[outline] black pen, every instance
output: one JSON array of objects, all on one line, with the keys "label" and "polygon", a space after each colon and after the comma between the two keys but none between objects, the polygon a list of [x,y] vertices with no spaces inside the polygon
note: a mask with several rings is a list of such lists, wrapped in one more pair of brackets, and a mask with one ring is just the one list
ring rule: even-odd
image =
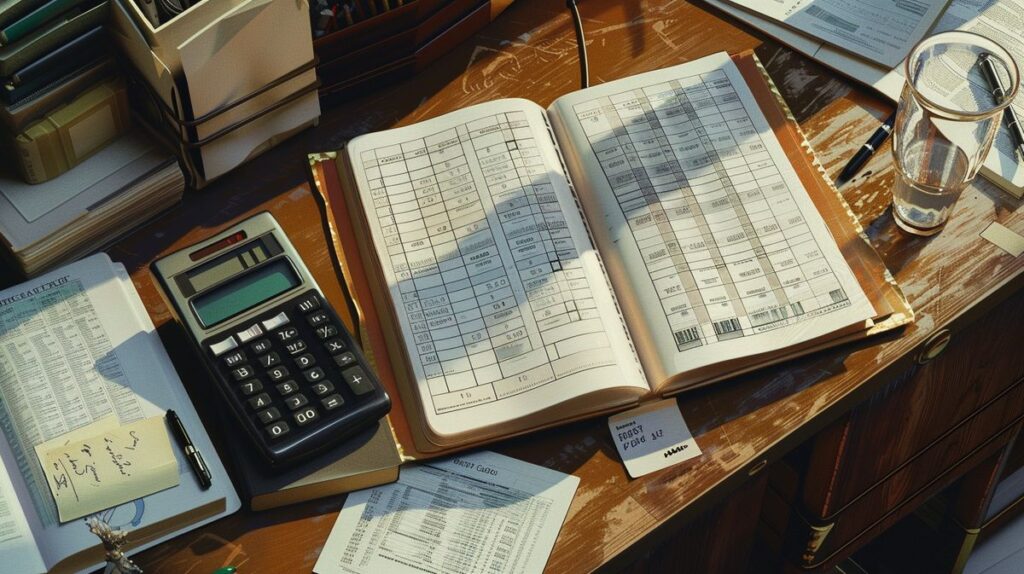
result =
[{"label": "black pen", "polygon": [[874,153],[885,141],[891,134],[895,120],[896,112],[894,111],[872,135],[869,139],[850,160],[837,178],[837,184],[841,184],[852,179],[861,168]]},{"label": "black pen", "polygon": [[166,416],[178,443],[184,452],[199,481],[200,485],[204,490],[209,488],[212,484],[212,476],[200,452],[196,449],[180,419],[173,410],[168,410]]},{"label": "black pen", "polygon": [[[984,53],[978,58],[984,76],[992,94],[998,104],[1002,103],[1006,97],[1006,92],[995,66],[991,60],[992,54]],[[1004,119],[1009,129],[1017,151],[1024,157],[1024,132],[1018,116],[1012,106],[1006,106],[1004,113]]]}]

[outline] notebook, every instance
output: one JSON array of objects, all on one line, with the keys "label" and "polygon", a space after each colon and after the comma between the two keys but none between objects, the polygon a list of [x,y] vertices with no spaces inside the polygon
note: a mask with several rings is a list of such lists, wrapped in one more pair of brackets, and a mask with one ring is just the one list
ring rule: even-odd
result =
[{"label": "notebook", "polygon": [[174,448],[181,480],[178,486],[96,514],[113,527],[129,530],[129,545],[132,551],[151,546],[176,534],[236,511],[241,505],[230,480],[124,268],[101,253],[0,292],[0,478],[0,559],[5,571],[24,573],[92,571],[103,563],[103,551],[98,538],[90,532],[84,518],[61,524],[41,467],[33,451],[35,446],[114,413],[123,424],[175,409],[207,464],[214,480],[211,489],[202,490],[180,448]]}]

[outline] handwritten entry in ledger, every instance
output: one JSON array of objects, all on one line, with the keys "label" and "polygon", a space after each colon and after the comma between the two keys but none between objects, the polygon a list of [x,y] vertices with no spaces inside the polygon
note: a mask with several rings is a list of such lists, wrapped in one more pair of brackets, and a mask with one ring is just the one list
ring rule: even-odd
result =
[{"label": "handwritten entry in ledger", "polygon": [[[161,415],[136,421],[127,425],[97,424],[81,429],[37,447],[37,452],[58,510],[59,520],[63,523],[178,485],[179,480],[178,465],[169,440],[165,422]],[[85,430],[95,431],[86,435]]]}]

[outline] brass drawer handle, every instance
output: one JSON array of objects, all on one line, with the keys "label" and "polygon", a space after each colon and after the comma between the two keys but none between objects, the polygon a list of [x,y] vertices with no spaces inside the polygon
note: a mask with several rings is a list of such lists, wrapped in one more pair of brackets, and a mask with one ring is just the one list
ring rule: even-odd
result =
[{"label": "brass drawer handle", "polygon": [[940,355],[947,347],[951,340],[952,335],[948,329],[943,329],[933,335],[925,342],[924,347],[917,358],[917,362],[920,366],[926,364]]}]

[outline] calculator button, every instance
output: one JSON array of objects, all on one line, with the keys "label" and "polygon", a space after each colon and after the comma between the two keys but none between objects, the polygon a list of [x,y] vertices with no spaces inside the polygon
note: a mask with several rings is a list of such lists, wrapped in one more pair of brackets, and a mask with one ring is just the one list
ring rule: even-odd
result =
[{"label": "calculator button", "polygon": [[278,409],[274,407],[272,407],[259,412],[258,411],[257,415],[261,423],[268,424],[281,418],[281,415]]},{"label": "calculator button", "polygon": [[298,426],[304,426],[314,422],[320,417],[314,407],[308,407],[295,413],[294,418]]},{"label": "calculator button", "polygon": [[274,352],[265,355],[260,357],[259,356],[257,360],[261,366],[265,368],[269,368],[276,365],[280,364],[280,358],[278,354]]},{"label": "calculator button", "polygon": [[263,331],[258,324],[254,324],[246,329],[241,331],[236,334],[240,342],[245,343],[263,334]]},{"label": "calculator button", "polygon": [[290,429],[286,422],[282,421],[278,421],[278,422],[266,427],[266,431],[271,438],[277,438],[282,436],[288,433]]},{"label": "calculator button", "polygon": [[298,390],[298,385],[294,381],[290,380],[279,384],[275,387],[278,393],[282,396],[286,396],[292,394]]},{"label": "calculator button", "polygon": [[309,294],[306,298],[299,302],[298,306],[297,306],[300,311],[304,313],[308,313],[315,310],[320,308],[320,302],[318,297],[314,294]]},{"label": "calculator button", "polygon": [[315,330],[317,335],[319,339],[323,340],[331,338],[337,335],[339,330],[333,325],[328,323],[323,325],[317,326]]},{"label": "calculator button", "polygon": [[285,312],[280,312],[280,313],[262,322],[263,327],[268,331],[270,331],[289,323],[290,319]]},{"label": "calculator button", "polygon": [[238,343],[232,335],[223,340],[209,345],[210,350],[215,356],[219,356],[226,352],[234,349],[238,347]]},{"label": "calculator button", "polygon": [[257,341],[252,344],[250,348],[254,353],[258,355],[266,353],[272,349],[272,342],[268,339],[264,338]]},{"label": "calculator button", "polygon": [[275,382],[280,381],[286,377],[290,374],[286,367],[280,366],[282,367],[275,367],[268,370],[267,373],[271,380]]},{"label": "calculator button", "polygon": [[325,410],[330,411],[343,405],[345,400],[338,394],[334,394],[321,400],[322,405]]},{"label": "calculator button", "polygon": [[302,407],[309,403],[304,394],[299,394],[291,395],[285,399],[286,405],[293,411]]},{"label": "calculator button", "polygon": [[270,405],[272,401],[269,395],[265,393],[261,393],[255,397],[249,399],[248,402],[251,408],[255,410],[259,410]]},{"label": "calculator button", "polygon": [[242,381],[251,377],[255,374],[253,369],[249,365],[244,365],[231,371],[232,375],[236,381]]},{"label": "calculator button", "polygon": [[355,357],[352,353],[347,352],[334,357],[335,362],[338,366],[343,368],[351,366],[357,363]]},{"label": "calculator button", "polygon": [[375,390],[373,385],[361,367],[354,367],[343,372],[342,374],[350,389],[358,396],[371,393]]},{"label": "calculator button", "polygon": [[246,357],[244,351],[238,350],[224,357],[223,360],[226,366],[230,367],[234,367],[246,361]]},{"label": "calculator button", "polygon": [[239,387],[244,395],[249,396],[261,391],[262,391],[263,387],[261,383],[257,379],[253,379],[242,382]]},{"label": "calculator button", "polygon": [[300,339],[286,344],[285,348],[290,355],[295,355],[302,352],[306,350],[307,346],[305,342]]},{"label": "calculator button", "polygon": [[307,382],[311,383],[315,383],[320,381],[325,378],[325,374],[322,369],[318,367],[315,367],[311,369],[303,372],[303,374]]},{"label": "calculator button", "polygon": [[323,311],[319,311],[309,316],[307,320],[311,326],[315,327],[327,323],[330,319],[327,313]]},{"label": "calculator button", "polygon": [[325,381],[311,385],[314,393],[318,396],[322,397],[335,390],[335,388],[330,381]]},{"label": "calculator button", "polygon": [[346,346],[344,342],[339,338],[335,338],[329,340],[325,342],[325,348],[332,354],[336,354],[345,350]]},{"label": "calculator button", "polygon": [[292,340],[298,336],[298,330],[293,327],[288,327],[275,332],[275,334],[279,341],[286,342]]},{"label": "calculator button", "polygon": [[304,369],[313,366],[316,361],[312,354],[307,353],[302,355],[301,355],[294,358],[295,363],[300,369]]}]

